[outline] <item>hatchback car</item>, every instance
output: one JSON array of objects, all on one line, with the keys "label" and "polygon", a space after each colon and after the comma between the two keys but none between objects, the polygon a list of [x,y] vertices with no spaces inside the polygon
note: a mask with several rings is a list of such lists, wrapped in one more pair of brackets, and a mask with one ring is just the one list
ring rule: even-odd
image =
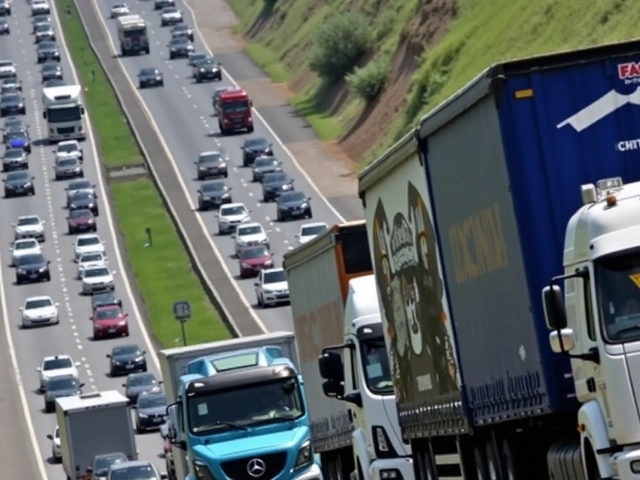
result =
[{"label": "hatchback car", "polygon": [[86,253],[81,256],[78,261],[78,269],[77,278],[82,279],[86,270],[96,267],[102,267],[107,266],[107,259],[105,253],[93,252],[91,253]]},{"label": "hatchback car", "polygon": [[54,176],[56,181],[63,179],[74,178],[84,178],[84,172],[83,167],[78,157],[62,156],[64,157],[56,157],[54,168]]},{"label": "hatchback car", "polygon": [[80,232],[84,232],[88,231],[97,232],[97,223],[91,210],[87,209],[79,209],[77,210],[71,210],[67,218],[68,232],[70,234],[74,234]]},{"label": "hatchback car", "polygon": [[234,254],[239,258],[241,250],[247,247],[262,245],[270,250],[270,246],[268,234],[270,231],[264,229],[260,223],[254,222],[240,225],[236,228],[236,232],[231,236],[235,240],[234,245]]},{"label": "hatchback car", "polygon": [[138,74],[138,85],[140,89],[152,86],[164,86],[164,81],[163,74],[157,68],[151,67],[147,67],[140,70]]},{"label": "hatchback car", "polygon": [[174,6],[167,6],[162,9],[160,17],[161,17],[161,27],[175,25],[183,22],[183,16],[181,12]]},{"label": "hatchback car", "polygon": [[55,407],[56,399],[64,397],[75,396],[82,394],[83,383],[79,383],[77,379],[72,375],[65,375],[52,378],[46,384],[44,391],[44,409],[47,414],[55,411]]},{"label": "hatchback car", "polygon": [[91,318],[93,329],[93,340],[118,336],[129,336],[128,314],[124,312],[120,306],[104,306],[96,309]]},{"label": "hatchback car", "polygon": [[29,164],[28,159],[27,152],[21,148],[8,148],[4,153],[2,157],[2,171],[7,172],[15,170],[24,170],[28,169]]},{"label": "hatchback car", "polygon": [[44,226],[44,221],[40,219],[40,217],[36,215],[26,215],[18,217],[18,218],[15,224],[12,225],[14,229],[14,240],[27,239],[35,239],[40,242],[45,242],[46,236]]},{"label": "hatchback car", "polygon": [[168,478],[165,472],[159,473],[151,462],[145,461],[131,461],[129,462],[113,465],[109,470],[108,476],[106,480],[159,480]]},{"label": "hatchback car", "polygon": [[165,422],[166,416],[166,410],[168,403],[165,393],[147,393],[139,394],[134,409],[135,427],[138,434],[151,429],[159,429],[161,425]]},{"label": "hatchback car", "polygon": [[44,357],[40,366],[36,370],[39,374],[39,381],[40,391],[43,391],[49,380],[56,377],[61,376],[71,375],[77,379],[79,378],[77,367],[80,367],[80,362],[74,362],[72,358],[68,355],[55,355]]},{"label": "hatchback car", "polygon": [[30,195],[35,195],[35,187],[33,183],[34,177],[27,171],[21,170],[23,171],[12,171],[2,180],[4,183],[4,194],[5,198]]},{"label": "hatchback car", "polygon": [[216,214],[218,226],[218,234],[221,235],[235,231],[237,226],[251,221],[250,213],[252,212],[242,203],[231,203],[233,204],[222,205]]},{"label": "hatchback car", "polygon": [[312,218],[312,209],[310,204],[311,198],[304,193],[299,191],[283,192],[277,199],[277,221],[283,221],[298,218]]},{"label": "hatchback car", "polygon": [[300,228],[299,233],[295,235],[296,238],[299,245],[305,244],[317,236],[323,233],[329,229],[328,224],[320,222],[318,223],[309,223],[301,225]]},{"label": "hatchback car", "polygon": [[115,282],[113,272],[106,266],[96,266],[84,270],[81,281],[81,294],[86,295],[92,295],[95,293],[107,291],[115,291]]},{"label": "hatchback car", "polygon": [[282,193],[292,191],[294,190],[294,181],[290,176],[283,172],[274,172],[272,173],[268,173],[264,175],[262,183],[262,202],[268,202],[277,199]]},{"label": "hatchback car", "polygon": [[252,172],[252,182],[261,182],[263,177],[267,173],[278,172],[283,170],[281,169],[282,162],[271,156],[262,156],[264,157],[259,157],[254,160]]},{"label": "hatchback car", "polygon": [[30,135],[26,129],[16,130],[12,130],[6,131],[4,135],[6,147],[14,149],[19,149],[23,150],[28,153],[31,153],[32,147],[31,149]]},{"label": "hatchback car", "polygon": [[83,209],[87,209],[91,211],[95,217],[99,215],[99,209],[96,198],[95,194],[85,191],[81,191],[69,196],[68,201],[68,207],[70,211]]},{"label": "hatchback car", "polygon": [[261,246],[248,247],[241,250],[238,260],[239,266],[239,272],[240,278],[246,278],[255,276],[264,268],[273,268],[273,255],[266,246],[260,245]]},{"label": "hatchback car", "polygon": [[197,192],[198,200],[198,210],[203,211],[213,208],[217,208],[222,205],[232,203],[231,188],[226,185],[223,181],[214,181],[203,183]]},{"label": "hatchback car", "polygon": [[77,140],[65,140],[67,141],[62,141],[57,144],[54,154],[56,158],[69,157],[73,157],[77,158],[82,162],[84,159],[82,146],[80,144]]},{"label": "hatchback car", "polygon": [[114,346],[111,352],[105,356],[109,359],[109,372],[111,376],[115,376],[124,374],[128,374],[137,371],[147,372],[146,352],[134,344],[130,344],[126,345]]},{"label": "hatchback car", "polygon": [[11,77],[3,78],[0,84],[0,89],[3,93],[7,89],[13,91],[22,91],[22,83],[16,75]]},{"label": "hatchback car", "polygon": [[21,324],[23,328],[28,328],[46,325],[58,324],[59,320],[58,303],[54,303],[50,297],[46,296],[34,296],[26,299],[24,304],[21,308],[22,318]]},{"label": "hatchback car", "polygon": [[93,295],[91,299],[91,306],[93,311],[102,306],[106,306],[115,305],[122,307],[122,300],[113,292],[104,292]]},{"label": "hatchback car", "polygon": [[42,253],[42,247],[36,239],[30,238],[26,239],[19,239],[15,240],[10,248],[11,254],[11,266],[16,266],[21,256]]},{"label": "hatchback car", "polygon": [[171,30],[171,38],[182,37],[187,37],[192,43],[195,40],[194,31],[190,26],[184,23],[181,23],[174,26]]},{"label": "hatchback car", "polygon": [[259,306],[266,307],[282,303],[288,303],[290,299],[289,287],[285,272],[282,268],[265,269],[260,272],[257,280],[254,284],[256,293],[257,302]]},{"label": "hatchback car", "polygon": [[19,257],[16,266],[16,277],[15,281],[17,285],[21,285],[23,283],[28,283],[44,281],[51,281],[50,268],[50,261],[46,260],[42,254],[30,254]]},{"label": "hatchback car", "polygon": [[61,64],[56,62],[47,62],[42,65],[40,71],[41,77],[41,81],[44,83],[50,80],[55,79],[63,80],[63,72]]},{"label": "hatchback car", "polygon": [[104,243],[98,235],[94,234],[84,234],[77,237],[74,243],[74,258],[77,262],[81,256],[88,253],[105,253],[105,248]]},{"label": "hatchback car", "polygon": [[260,137],[247,138],[241,147],[243,157],[242,162],[243,167],[251,166],[257,157],[273,156],[272,144],[264,138]]},{"label": "hatchback car", "polygon": [[221,176],[227,178],[228,174],[227,164],[221,153],[217,151],[207,151],[199,154],[198,158],[194,163],[197,167],[197,176],[198,180],[203,180],[207,178]]},{"label": "hatchback car", "polygon": [[0,117],[3,117],[16,114],[26,115],[26,105],[24,99],[19,92],[8,92],[10,93],[5,93],[0,96]]},{"label": "hatchback car", "polygon": [[136,404],[139,395],[147,393],[158,393],[162,391],[161,385],[162,381],[158,381],[153,373],[147,372],[142,373],[134,373],[127,376],[126,382],[122,385],[125,389],[125,395],[131,404]]}]

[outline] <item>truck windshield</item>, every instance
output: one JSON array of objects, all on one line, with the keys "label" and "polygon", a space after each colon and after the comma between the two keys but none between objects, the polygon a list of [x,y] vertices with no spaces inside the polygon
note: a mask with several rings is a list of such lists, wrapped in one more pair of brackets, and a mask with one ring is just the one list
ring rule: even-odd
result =
[{"label": "truck windshield", "polygon": [[143,36],[147,35],[146,34],[146,29],[144,28],[137,28],[133,29],[129,29],[124,31],[124,37],[127,38]]},{"label": "truck windshield", "polygon": [[366,340],[361,343],[362,359],[367,387],[372,393],[382,395],[394,395],[393,383],[385,344],[383,337],[378,339],[370,339]]},{"label": "truck windshield", "polygon": [[600,313],[603,321],[606,340],[613,343],[635,341],[640,340],[640,254],[636,252],[631,254],[613,256],[600,260],[596,266],[596,276],[599,293]]},{"label": "truck windshield", "polygon": [[247,385],[232,389],[218,391],[188,398],[189,429],[194,435],[202,435],[218,431],[225,431],[231,429],[244,429],[248,427],[272,423],[293,421],[305,415],[305,408],[297,380],[290,378],[270,382]]},{"label": "truck windshield", "polygon": [[73,106],[58,108],[51,108],[47,109],[47,119],[49,123],[75,122],[81,120],[82,116],[81,111],[81,107],[77,105]]},{"label": "truck windshield", "polygon": [[236,101],[225,102],[220,106],[224,112],[239,112],[246,111],[249,107],[247,100],[240,100]]}]

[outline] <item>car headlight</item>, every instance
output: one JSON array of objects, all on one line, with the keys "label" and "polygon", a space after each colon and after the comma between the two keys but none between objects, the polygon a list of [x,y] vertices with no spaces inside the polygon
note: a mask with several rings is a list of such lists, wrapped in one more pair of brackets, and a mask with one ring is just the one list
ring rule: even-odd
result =
[{"label": "car headlight", "polygon": [[210,471],[206,464],[200,460],[196,459],[193,462],[193,468],[195,476],[197,480],[213,480],[213,476]]},{"label": "car headlight", "polygon": [[223,198],[229,198],[230,194],[228,193],[224,194],[220,197]]},{"label": "car headlight", "polygon": [[41,273],[46,271],[48,267],[47,266],[43,266],[39,271]]},{"label": "car headlight", "polygon": [[226,168],[227,164],[226,166],[226,162],[223,162],[219,164],[219,168]]},{"label": "car headlight", "polygon": [[308,203],[304,203],[301,205],[301,209],[302,207],[303,209],[308,207]]},{"label": "car headlight", "polygon": [[137,362],[140,362],[144,360],[144,357],[142,356],[138,357],[134,360]]},{"label": "car headlight", "polygon": [[269,260],[265,261],[264,265],[266,266],[270,266],[273,265],[273,261],[272,260]]},{"label": "car headlight", "polygon": [[261,243],[268,243],[269,241],[269,239],[267,238],[263,238],[261,241]]},{"label": "car headlight", "polygon": [[313,463],[314,458],[313,457],[313,451],[310,440],[303,443],[298,453],[296,461],[294,468],[302,468],[307,466]]},{"label": "car headlight", "polygon": [[27,272],[23,269],[19,268],[17,271],[18,274],[24,274]]},{"label": "car headlight", "polygon": [[138,413],[139,417],[142,418],[148,418],[148,415],[142,413]]},{"label": "car headlight", "polygon": [[252,268],[252,266],[246,263],[243,263],[241,264],[243,268]]},{"label": "car headlight", "polygon": [[126,320],[123,320],[119,322],[118,325],[119,326],[125,326],[126,324]]}]

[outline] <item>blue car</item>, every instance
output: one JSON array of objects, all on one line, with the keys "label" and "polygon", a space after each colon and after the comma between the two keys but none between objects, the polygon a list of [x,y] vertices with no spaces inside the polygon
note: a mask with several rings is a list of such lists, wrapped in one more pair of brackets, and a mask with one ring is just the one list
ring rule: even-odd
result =
[{"label": "blue car", "polygon": [[26,129],[21,129],[19,130],[10,130],[5,132],[5,143],[8,148],[25,150],[27,153],[31,153],[31,145],[29,133]]}]

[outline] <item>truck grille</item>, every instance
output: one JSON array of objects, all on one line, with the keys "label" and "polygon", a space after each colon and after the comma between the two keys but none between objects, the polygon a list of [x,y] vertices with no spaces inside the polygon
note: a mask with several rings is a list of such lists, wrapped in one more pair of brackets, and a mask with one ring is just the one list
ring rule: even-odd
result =
[{"label": "truck grille", "polygon": [[[253,457],[247,457],[240,459],[221,463],[224,474],[232,480],[244,480],[256,478],[260,480],[270,480],[276,477],[281,473],[285,466],[287,458],[287,452],[277,453]],[[263,474],[255,477],[249,474],[248,468],[249,464],[252,460],[256,460],[264,462],[265,469]]]},{"label": "truck grille", "polygon": [[62,128],[58,128],[57,130],[58,134],[69,134],[74,133],[75,127],[64,127]]}]

